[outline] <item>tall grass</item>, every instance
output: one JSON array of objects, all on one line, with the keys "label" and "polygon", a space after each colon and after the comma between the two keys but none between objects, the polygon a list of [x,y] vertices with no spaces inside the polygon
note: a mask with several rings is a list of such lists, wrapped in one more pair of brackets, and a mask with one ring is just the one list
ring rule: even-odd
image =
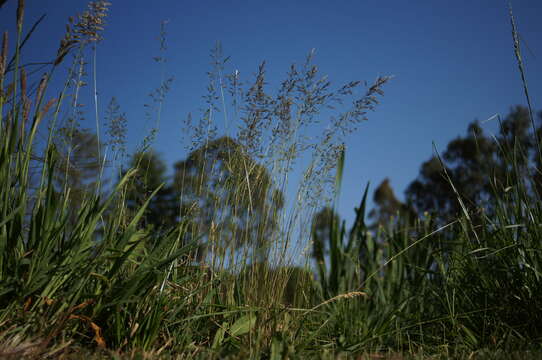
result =
[{"label": "tall grass", "polygon": [[[169,264],[187,252],[190,246],[180,246],[179,238],[184,230],[182,223],[163,237],[150,242],[151,235],[136,226],[148,201],[125,226],[115,212],[117,196],[135,172],[130,170],[107,197],[90,191],[77,208],[74,222],[68,226],[68,219],[72,214],[70,189],[57,189],[54,180],[58,158],[52,135],[55,120],[62,105],[64,92],[56,99],[46,100],[46,91],[55,69],[74,45],[86,46],[83,35],[94,37],[92,18],[80,18],[88,21],[75,24],[82,32],[74,37],[68,32],[59,49],[57,57],[50,70],[40,81],[32,110],[26,92],[26,77],[24,69],[19,67],[24,2],[20,0],[17,12],[17,31],[14,67],[6,72],[8,32],[4,34],[1,59],[0,84],[2,91],[0,102],[1,137],[0,164],[1,199],[0,244],[1,321],[4,336],[10,338],[32,338],[30,345],[4,350],[6,354],[17,357],[25,353],[38,354],[76,339],[102,347],[110,346],[123,347],[130,339],[133,344],[145,348],[158,338],[160,325],[165,313],[158,310],[165,300],[166,293],[159,286],[165,281]],[[48,142],[44,150],[41,180],[36,190],[29,187],[29,171],[35,136],[41,121],[51,109],[54,113]],[[11,81],[5,89],[3,85],[11,74]]]},{"label": "tall grass", "polygon": [[[346,153],[339,133],[351,131],[375,105],[387,78],[380,78],[323,132],[317,142],[308,142],[300,135],[314,124],[321,108],[352,95],[359,82],[352,82],[332,92],[326,79],[319,78],[310,54],[301,70],[293,66],[275,96],[265,92],[265,67],[262,63],[253,83],[243,90],[238,73],[226,75],[220,46],[213,51],[214,70],[210,72],[208,107],[196,124],[188,123],[191,156],[178,167],[184,169],[199,156],[203,165],[195,177],[180,176],[180,197],[189,184],[196,195],[212,197],[205,178],[224,165],[232,174],[220,187],[230,195],[211,199],[211,222],[199,222],[193,206],[180,205],[177,225],[158,230],[142,225],[148,206],[166,183],[154,188],[133,211],[126,211],[126,191],[145,170],[138,166],[125,172],[111,191],[88,191],[76,204],[69,182],[57,183],[63,160],[54,141],[58,115],[66,103],[67,85],[54,100],[48,96],[48,85],[69,53],[77,54],[69,76],[79,75],[83,49],[98,42],[108,2],[92,2],[89,11],[71,23],[47,74],[42,77],[31,102],[26,70],[20,66],[25,1],[19,0],[12,67],[8,66],[8,33],[3,34],[0,62],[0,357],[14,358],[103,356],[129,358],[177,357],[182,358],[335,358],[342,355],[390,356],[484,356],[488,348],[499,348],[512,357],[513,350],[540,350],[542,307],[540,225],[542,214],[535,176],[527,176],[514,165],[522,155],[517,149],[507,149],[512,179],[523,179],[505,190],[494,184],[494,211],[475,218],[465,210],[454,222],[442,225],[428,216],[393,222],[374,231],[365,222],[369,185],[364,189],[352,228],[331,215],[325,240],[330,255],[316,254],[316,268],[294,266],[287,248],[300,239],[310,239],[310,218],[325,196],[332,202],[332,190],[340,191]],[[270,206],[265,202],[289,185],[292,166],[305,150],[310,160],[291,212],[280,206]],[[221,106],[227,136],[236,120],[242,125],[239,134],[222,141],[228,145],[220,157],[209,156],[216,149],[219,127],[214,121]],[[223,214],[229,211],[251,220],[258,209],[264,222],[249,223],[256,229],[249,233]],[[36,133],[48,119],[48,141],[42,149],[35,145]],[[169,83],[162,78],[157,107],[158,120]],[[39,159],[39,184],[31,185],[31,167],[34,160]],[[204,256],[195,256],[195,251],[204,249]],[[266,232],[268,222],[274,231]]]}]

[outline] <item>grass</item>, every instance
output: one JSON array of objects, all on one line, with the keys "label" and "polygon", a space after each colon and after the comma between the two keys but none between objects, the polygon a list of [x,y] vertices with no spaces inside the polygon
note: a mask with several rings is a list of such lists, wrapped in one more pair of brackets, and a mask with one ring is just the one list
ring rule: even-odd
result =
[{"label": "grass", "polygon": [[[66,103],[68,84],[57,98],[48,98],[48,83],[69,53],[76,55],[68,79],[79,75],[85,48],[99,41],[108,3],[93,2],[87,12],[71,23],[46,76],[41,79],[31,101],[26,71],[20,64],[23,35],[24,1],[19,0],[12,67],[8,67],[8,32],[3,37],[0,67],[0,358],[114,358],[118,359],[175,358],[323,358],[397,359],[454,358],[499,359],[540,357],[542,306],[540,225],[542,213],[538,194],[531,195],[532,186],[521,181],[509,192],[495,192],[495,212],[474,222],[467,211],[449,224],[437,225],[430,216],[408,220],[374,230],[364,224],[368,186],[356,211],[356,221],[350,229],[331,215],[324,240],[329,256],[319,252],[316,269],[294,266],[287,249],[310,237],[311,217],[326,196],[331,202],[342,181],[345,153],[340,133],[351,131],[372,110],[388,78],[380,78],[359,98],[349,98],[360,82],[352,82],[332,92],[328,81],[319,78],[310,55],[301,70],[293,67],[275,97],[264,92],[265,67],[262,63],[251,88],[241,90],[237,73],[225,77],[220,46],[214,50],[215,68],[210,74],[208,107],[197,124],[189,123],[191,158],[178,166],[183,169],[179,190],[210,200],[211,223],[200,222],[192,199],[182,191],[189,206],[180,205],[177,224],[159,230],[142,224],[153,202],[167,184],[154,187],[137,205],[127,206],[129,189],[146,168],[138,165],[120,173],[122,178],[108,191],[98,179],[90,190],[73,197],[78,189],[66,182],[69,155],[62,157],[54,139],[62,107],[74,110],[78,103]],[[306,149],[311,162],[299,186],[299,200],[290,214],[281,204],[276,189],[286,188],[293,164]],[[322,108],[341,99],[351,99],[352,107],[336,116],[336,120],[314,144],[301,137]],[[227,128],[238,118],[242,127],[236,139],[219,140],[214,122],[218,99],[226,116]],[[207,175],[229,171],[230,182],[220,183],[218,195],[210,193]],[[169,85],[165,77],[155,96],[157,119]],[[45,147],[36,146],[36,135],[46,120],[50,126]],[[122,122],[114,128],[120,149],[125,118],[112,116]],[[189,178],[186,169],[195,164],[205,170]],[[38,166],[38,183],[33,183],[32,166]],[[227,107],[225,88],[233,102]],[[147,152],[153,132],[142,150]]]}]

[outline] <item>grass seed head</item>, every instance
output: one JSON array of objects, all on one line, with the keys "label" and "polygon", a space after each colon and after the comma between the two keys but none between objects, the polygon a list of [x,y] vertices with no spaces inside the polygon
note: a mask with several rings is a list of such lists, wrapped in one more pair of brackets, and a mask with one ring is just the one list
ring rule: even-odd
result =
[{"label": "grass seed head", "polygon": [[42,99],[45,88],[47,83],[48,77],[47,73],[46,75],[45,73],[39,83],[36,95],[36,101],[35,103],[39,105]]},{"label": "grass seed head", "polygon": [[23,21],[24,15],[24,8],[25,4],[24,0],[19,0],[16,14],[17,20],[17,28],[20,29],[22,28]]},{"label": "grass seed head", "polygon": [[27,77],[26,70],[23,68],[21,68],[20,76],[20,80],[21,96],[24,98],[26,98],[27,81]]},{"label": "grass seed head", "polygon": [[7,55],[8,49],[7,51],[8,45],[8,33],[6,30],[3,34],[2,43],[2,47],[0,53],[0,83],[2,82],[6,68],[7,60]]}]

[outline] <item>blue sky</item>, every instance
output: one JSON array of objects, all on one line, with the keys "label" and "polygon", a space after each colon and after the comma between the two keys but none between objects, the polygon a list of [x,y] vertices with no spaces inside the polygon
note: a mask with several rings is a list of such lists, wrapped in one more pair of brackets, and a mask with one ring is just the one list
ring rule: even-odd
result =
[{"label": "blue sky", "polygon": [[[408,184],[417,176],[420,164],[432,155],[432,141],[442,150],[452,138],[464,133],[468,123],[475,119],[485,120],[496,114],[506,115],[511,105],[526,104],[513,52],[507,2],[494,0],[462,1],[358,1],[282,1],[202,1],[158,0],[153,2],[138,0],[113,0],[103,41],[97,49],[97,72],[100,112],[102,116],[110,97],[115,96],[128,117],[129,141],[132,149],[141,141],[150,125],[145,123],[143,104],[148,103],[148,95],[160,82],[160,68],[151,58],[158,55],[160,22],[168,19],[166,73],[176,78],[166,100],[155,147],[170,165],[184,157],[181,135],[182,121],[190,111],[195,114],[203,104],[201,96],[205,94],[210,60],[209,53],[216,41],[220,41],[233,66],[247,79],[254,73],[262,60],[267,60],[270,88],[277,87],[292,62],[301,63],[312,48],[316,49],[315,62],[336,86],[351,80],[373,80],[380,75],[393,75],[394,79],[385,87],[385,95],[376,110],[347,141],[347,159],[339,211],[350,220],[365,185],[369,180],[374,187],[386,177],[390,177],[393,186],[400,197]],[[85,10],[87,0],[27,0],[26,26],[43,14],[48,15],[30,44],[24,58],[30,61],[48,60],[54,56],[68,17]],[[527,47],[522,47],[530,91],[535,108],[542,109],[539,98],[542,91],[542,2],[536,0],[512,1],[520,33]],[[1,28],[13,29],[16,0],[9,0],[0,11]],[[86,127],[94,128],[94,119],[89,101]],[[495,121],[485,125],[488,130],[495,130]]]}]

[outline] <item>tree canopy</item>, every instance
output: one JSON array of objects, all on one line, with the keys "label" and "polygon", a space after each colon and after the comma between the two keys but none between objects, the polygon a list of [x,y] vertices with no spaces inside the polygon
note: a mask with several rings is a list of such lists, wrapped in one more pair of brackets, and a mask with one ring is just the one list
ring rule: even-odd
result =
[{"label": "tree canopy", "polygon": [[[415,218],[429,214],[438,222],[454,220],[463,211],[459,198],[470,215],[475,218],[482,211],[490,215],[494,210],[495,192],[505,193],[520,182],[528,183],[526,187],[530,192],[529,196],[540,196],[542,187],[541,160],[538,151],[537,139],[542,135],[542,111],[538,115],[538,121],[534,130],[527,107],[517,106],[512,108],[507,116],[500,122],[498,131],[495,136],[485,133],[478,121],[471,122],[468,126],[466,135],[457,137],[449,142],[444,152],[434,156],[422,163],[418,177],[410,183],[405,192],[405,202],[397,198],[387,177],[375,190],[373,197],[374,207],[368,214],[372,222],[368,227],[374,229],[381,225],[410,224]],[[323,239],[329,234],[332,217],[338,225],[338,217],[331,208],[324,208],[314,215],[312,225],[313,257],[323,259],[325,252]]]},{"label": "tree canopy", "polygon": [[[418,176],[408,187],[406,191],[407,201],[419,215],[426,212],[436,215],[444,221],[457,217],[462,210],[459,197],[468,212],[492,211],[495,191],[503,192],[521,181],[527,181],[526,174],[536,175],[540,164],[535,135],[529,115],[529,111],[523,106],[515,106],[500,124],[498,133],[493,137],[484,132],[478,121],[471,122],[468,127],[467,135],[457,137],[450,142],[440,158],[436,155],[423,163]],[[539,183],[529,184],[533,197],[538,191]],[[535,132],[541,134],[540,120]],[[518,171],[512,171],[512,166]],[[541,112],[538,120],[542,119]]]},{"label": "tree canopy", "polygon": [[166,175],[167,168],[166,165],[160,156],[152,150],[140,151],[132,155],[129,162],[129,168],[134,168],[139,170],[128,184],[126,195],[126,206],[133,211],[137,211],[148,199],[151,194],[161,185],[160,189],[150,201],[143,216],[143,226],[153,226],[156,230],[169,228],[175,225],[178,219],[179,207],[175,197],[175,192]]},{"label": "tree canopy", "polygon": [[71,192],[83,192],[91,188],[98,179],[103,158],[102,144],[99,144],[96,134],[87,129],[80,129],[76,128],[70,131],[70,129],[62,128],[53,139],[58,156],[57,165],[58,171],[55,179],[59,187],[64,187],[71,188]]},{"label": "tree canopy", "polygon": [[324,262],[324,257],[329,253],[328,240],[331,235],[331,226],[340,226],[340,219],[338,214],[330,206],[325,206],[313,216],[311,233],[312,239],[312,257],[318,262]]},{"label": "tree canopy", "polygon": [[186,159],[175,164],[174,184],[180,203],[182,216],[190,219],[193,227],[191,232],[204,237],[207,244],[213,242],[219,249],[228,246],[235,248],[250,244],[261,248],[269,238],[275,235],[278,228],[278,212],[284,205],[283,193],[275,187],[273,180],[267,169],[247,154],[244,147],[234,139],[224,136],[207,142],[190,153]]},{"label": "tree canopy", "polygon": [[369,217],[373,222],[370,227],[375,229],[379,226],[385,226],[389,224],[395,224],[408,222],[412,220],[415,216],[413,209],[411,207],[397,199],[391,186],[389,178],[385,178],[378,187],[374,191],[373,199],[375,206],[369,213]]}]

